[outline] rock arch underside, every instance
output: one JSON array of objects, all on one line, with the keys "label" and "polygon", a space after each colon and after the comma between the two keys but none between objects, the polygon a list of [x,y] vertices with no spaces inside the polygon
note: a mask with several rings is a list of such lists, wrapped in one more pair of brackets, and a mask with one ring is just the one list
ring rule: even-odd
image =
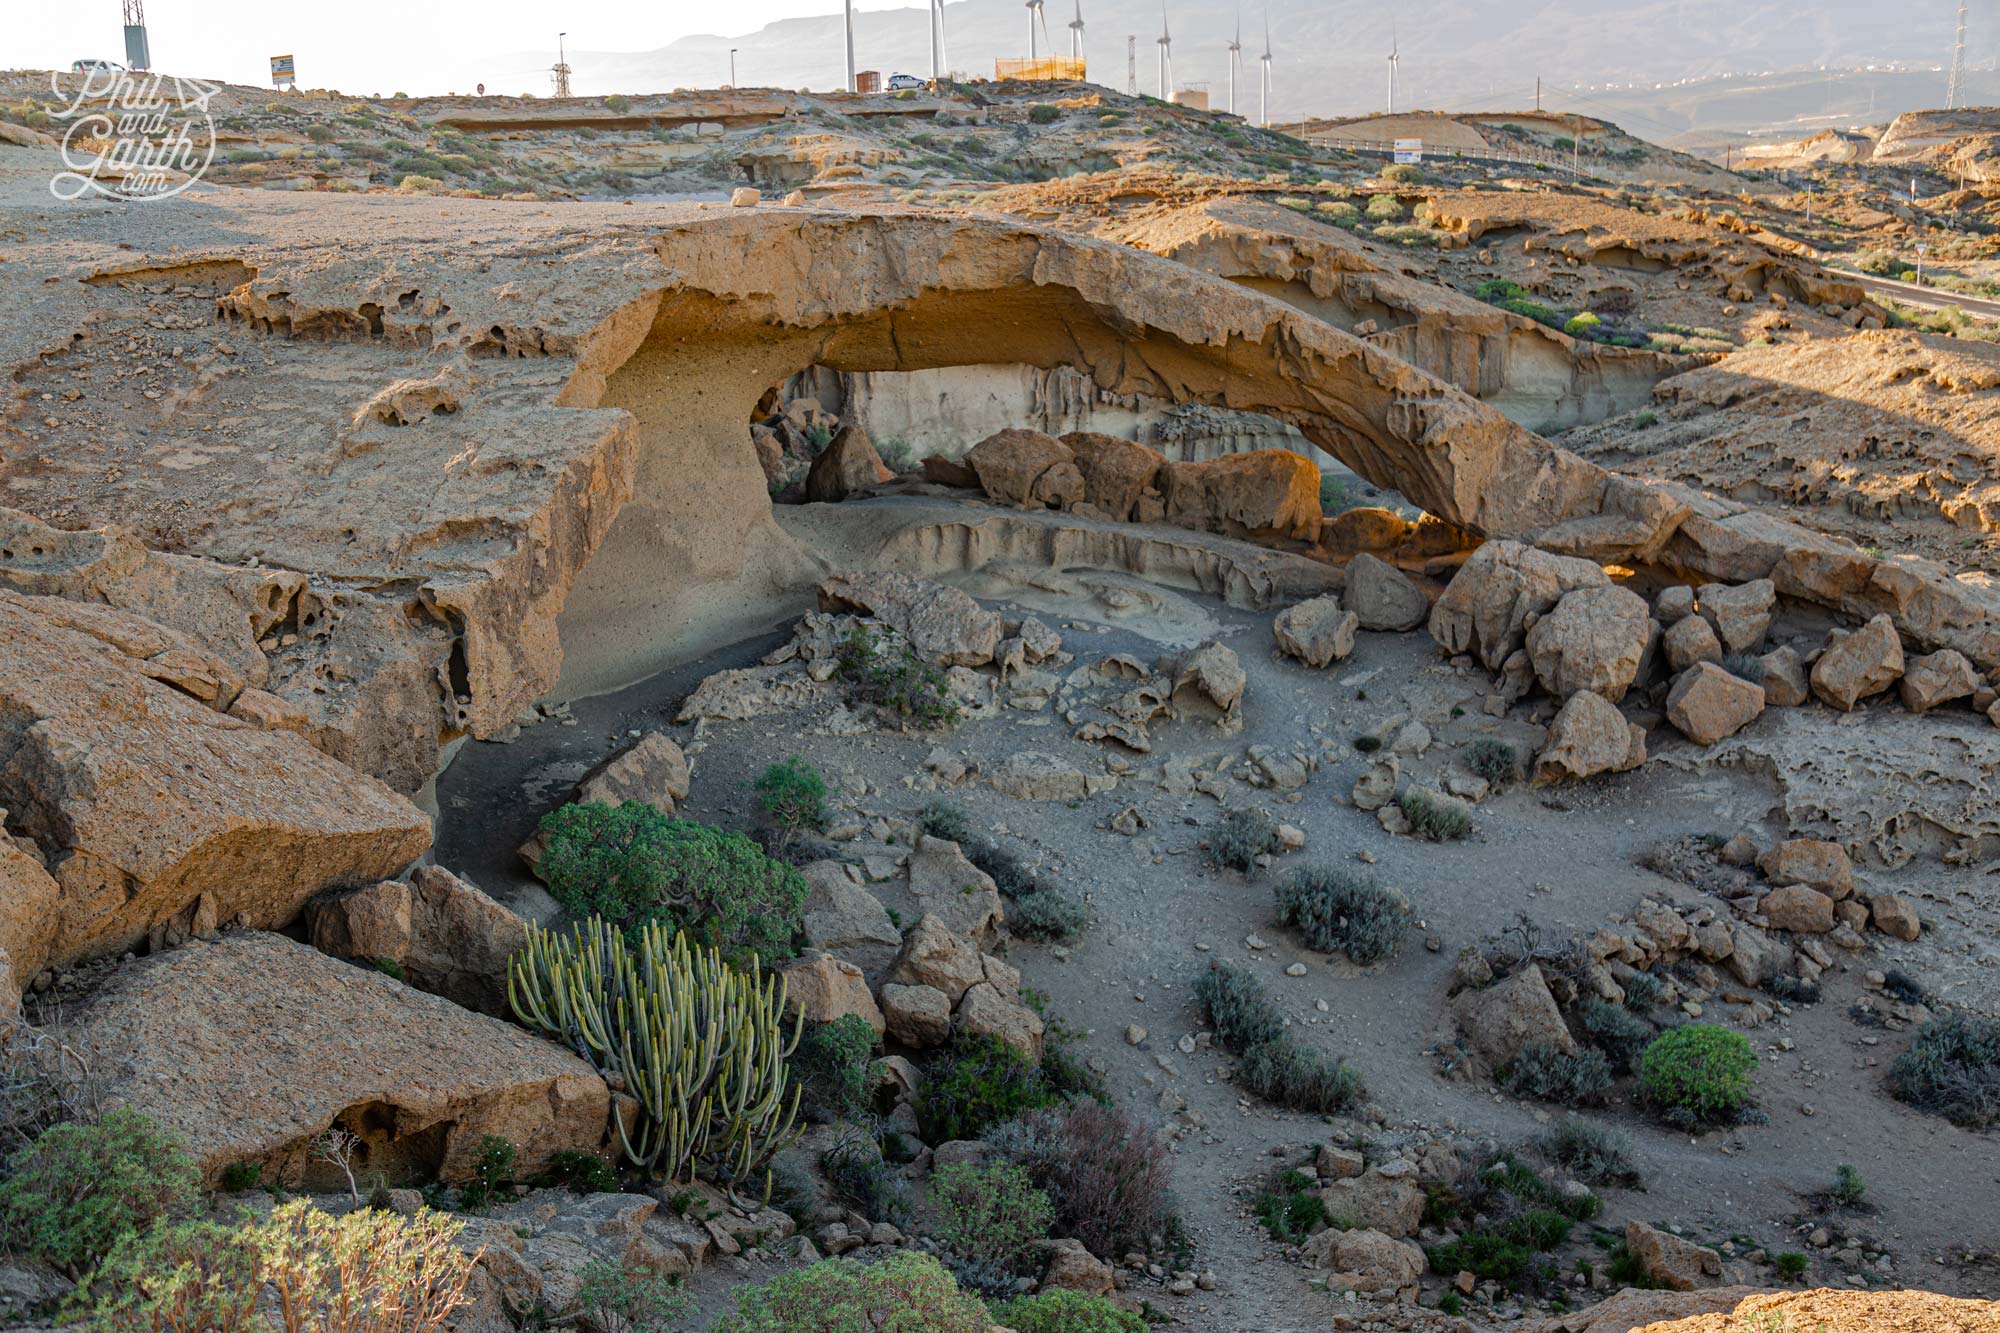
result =
[{"label": "rock arch underside", "polygon": [[[210,912],[276,925],[326,883],[364,880],[423,846],[426,820],[396,793],[419,793],[457,738],[494,736],[550,691],[623,684],[802,594],[829,562],[775,517],[747,427],[761,394],[808,366],[862,374],[990,364],[1075,368],[1105,392],[1265,414],[1436,517],[1479,535],[1696,579],[1773,579],[1781,593],[1861,618],[1887,612],[1914,644],[1956,647],[1987,670],[2000,661],[1993,609],[1937,565],[1875,557],[1738,504],[1605,472],[1388,352],[1243,284],[1126,245],[996,220],[940,215],[668,206],[642,219],[612,207],[550,217],[487,204],[464,209],[460,256],[413,248],[416,214],[346,232],[338,199],[325,220],[340,247],[228,246],[193,224],[179,255],[138,259],[86,247],[61,259],[74,281],[47,286],[0,326],[20,391],[9,411],[0,611],[20,622],[12,641],[103,685],[43,684],[15,711],[48,726],[2,728],[0,803],[61,871],[62,930],[8,948],[28,960],[122,947]],[[215,770],[172,831],[136,827],[131,811],[150,770]],[[269,824],[288,867],[253,890],[202,856],[239,836],[245,818]],[[145,364],[145,374],[91,382],[89,408],[127,414],[69,431],[44,400],[119,354]],[[1209,587],[1295,588],[1311,584],[1238,556],[1180,555]],[[160,743],[110,760],[104,736],[125,716]],[[1252,215],[1232,215],[1202,253],[1244,253]],[[1019,553],[1023,538],[958,535],[960,563],[987,549]],[[1162,557],[1123,537],[1094,547],[1126,561]],[[1044,548],[1088,555],[1090,544],[1063,538]]]}]

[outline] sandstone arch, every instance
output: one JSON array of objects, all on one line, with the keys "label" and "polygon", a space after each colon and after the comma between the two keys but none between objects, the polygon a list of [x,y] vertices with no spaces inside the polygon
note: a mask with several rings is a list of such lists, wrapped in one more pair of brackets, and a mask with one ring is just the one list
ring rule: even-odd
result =
[{"label": "sandstone arch", "polygon": [[807,365],[873,373],[995,363],[1078,367],[1109,391],[1265,413],[1283,421],[1375,483],[1396,488],[1431,513],[1489,535],[1534,538],[1602,559],[1644,557],[1667,538],[1684,505],[1574,457],[1438,380],[1278,301],[1124,246],[1014,224],[958,217],[760,210],[723,214],[667,228],[655,243],[667,284],[616,313],[584,339],[562,406],[627,408],[638,419],[643,442],[633,494],[561,617],[564,648],[579,658],[572,685],[600,689],[670,658],[675,640],[696,626],[726,623],[741,593],[701,595],[743,575],[778,585],[810,576],[814,558],[775,525],[745,425],[765,388]]}]

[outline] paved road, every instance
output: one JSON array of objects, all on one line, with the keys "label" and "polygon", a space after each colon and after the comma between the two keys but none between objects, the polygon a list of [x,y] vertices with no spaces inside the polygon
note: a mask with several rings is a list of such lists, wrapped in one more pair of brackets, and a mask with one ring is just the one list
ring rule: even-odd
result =
[{"label": "paved road", "polygon": [[1969,316],[1988,322],[2000,321],[2000,300],[1976,297],[1925,286],[1919,287],[1911,283],[1874,277],[1859,277],[1863,287],[1872,295],[1881,295],[1909,305],[1933,309],[1956,307]]}]

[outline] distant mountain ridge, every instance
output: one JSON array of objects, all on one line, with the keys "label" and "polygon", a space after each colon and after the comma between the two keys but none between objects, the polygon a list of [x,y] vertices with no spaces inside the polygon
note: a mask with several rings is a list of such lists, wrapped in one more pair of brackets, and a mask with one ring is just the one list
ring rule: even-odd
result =
[{"label": "distant mountain ridge", "polygon": [[[1621,82],[1672,82],[1730,73],[1899,64],[1941,64],[1950,58],[1954,13],[1944,2],[1915,7],[1870,0],[1833,0],[1811,5],[1760,0],[1534,0],[1504,5],[1457,0],[1387,6],[1376,0],[1272,0],[1273,119],[1360,113],[1384,107],[1392,17],[1401,54],[1397,103],[1446,109],[1531,104],[1537,75],[1544,79],[1550,104],[1561,104],[1558,89]],[[729,48],[737,48],[738,82],[748,86],[831,88],[843,77],[838,0],[828,0],[828,15],[784,20],[750,33],[689,36],[657,50],[626,53],[570,50],[578,91],[591,94],[721,86],[729,80]],[[1148,0],[1083,0],[1092,81],[1127,86],[1127,36],[1135,36],[1138,91],[1155,94],[1159,7]],[[956,0],[945,7],[952,70],[990,77],[995,57],[1026,56],[1028,12],[1017,0]],[[1234,5],[1169,0],[1176,83],[1208,85],[1213,107],[1227,102],[1228,41],[1236,20]],[[857,59],[862,69],[929,74],[926,10],[916,7],[856,14]],[[1264,10],[1254,3],[1243,8],[1244,52],[1238,110],[1254,113]],[[1067,55],[1072,6],[1051,0],[1045,12],[1054,52]],[[1974,66],[1990,64],[1996,47],[1991,19],[1970,42]]]}]

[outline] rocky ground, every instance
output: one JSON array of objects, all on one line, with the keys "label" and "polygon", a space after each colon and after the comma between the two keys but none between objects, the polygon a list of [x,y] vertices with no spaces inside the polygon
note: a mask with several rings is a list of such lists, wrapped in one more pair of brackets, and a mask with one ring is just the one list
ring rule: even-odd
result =
[{"label": "rocky ground", "polygon": [[[592,1264],[686,1279],[705,1328],[747,1287],[830,1255],[943,1254],[976,1281],[940,1219],[944,1169],[1019,1150],[932,1131],[926,1099],[968,1037],[1013,1049],[1050,1084],[1094,1090],[1164,1144],[1181,1223],[1119,1245],[1040,1237],[1007,1282],[1088,1293],[1188,1330],[1400,1328],[1596,1333],[1659,1325],[1985,1327],[2000,1289],[1992,1070],[1961,1056],[1958,1124],[1899,1099],[1892,1065],[1941,1030],[1996,1021],[2000,665],[1992,360],[1980,340],[1911,331],[1792,226],[1781,194],[1639,163],[1582,183],[1453,162],[1410,173],[1185,108],[1056,85],[863,99],[748,92],[601,100],[220,96],[223,169],[170,204],[55,204],[40,95],[16,75],[0,85],[0,360],[0,826],[0,1323],[45,1328],[90,1266],[12,1220],[36,1135],[128,1107],[173,1138],[207,1217],[301,1193],[325,1217],[456,1215],[475,1265],[460,1329],[602,1319]],[[508,965],[563,913],[546,814],[597,801],[752,835],[801,876],[803,909],[756,914],[800,1016],[864,1024],[867,1107],[813,1114],[771,1200],[729,1190],[727,1163],[665,1183],[581,1168],[645,1115],[624,1069],[530,1017]],[[1643,1045],[1691,1035],[1754,1055],[1747,1105],[1678,1121],[1629,1067]],[[796,758],[829,785],[827,817],[787,834],[760,807],[757,779]],[[1585,1125],[1622,1135],[1632,1169],[1591,1171],[1549,1143]],[[1344,895],[1314,939],[1280,917],[1281,892]],[[1210,991],[1219,976],[1269,996],[1262,1033]],[[881,1160],[866,1198],[836,1164],[856,1141]]]}]

